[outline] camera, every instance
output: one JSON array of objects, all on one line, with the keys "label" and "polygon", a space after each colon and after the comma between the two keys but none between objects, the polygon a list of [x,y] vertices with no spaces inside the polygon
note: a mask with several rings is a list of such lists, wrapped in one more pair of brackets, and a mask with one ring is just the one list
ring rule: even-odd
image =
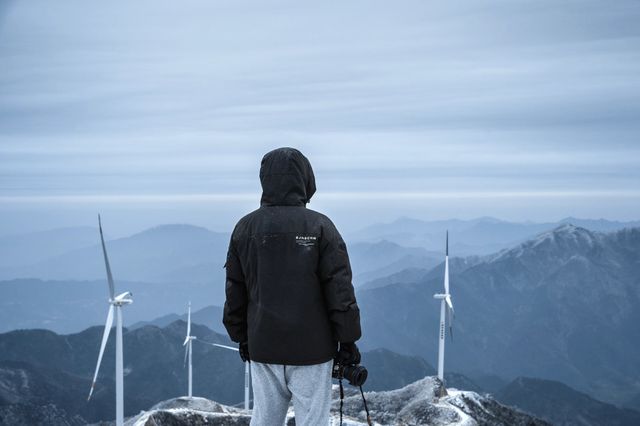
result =
[{"label": "camera", "polygon": [[332,376],[335,379],[345,379],[353,386],[357,387],[361,386],[365,383],[368,376],[368,371],[364,366],[355,364],[348,365],[344,365],[334,361]]}]

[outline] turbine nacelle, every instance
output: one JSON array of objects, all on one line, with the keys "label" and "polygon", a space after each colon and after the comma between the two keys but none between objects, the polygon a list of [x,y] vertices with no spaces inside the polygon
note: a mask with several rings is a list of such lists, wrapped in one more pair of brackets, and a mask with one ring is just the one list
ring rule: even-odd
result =
[{"label": "turbine nacelle", "polygon": [[[451,295],[449,294],[441,294],[439,293],[432,296],[436,299],[438,299],[446,303],[448,310],[448,314],[451,315],[453,314],[454,310],[452,302]],[[452,318],[450,315],[449,321],[450,325],[452,321]]]},{"label": "turbine nacelle", "polygon": [[183,346],[186,346],[189,341],[195,340],[198,338],[195,336],[186,336],[185,340],[184,341]]},{"label": "turbine nacelle", "polygon": [[133,303],[132,297],[132,293],[130,292],[125,292],[115,297],[111,300],[110,301],[111,304],[122,306],[122,305],[129,304]]},{"label": "turbine nacelle", "polygon": [[453,306],[452,301],[450,295],[446,295],[446,297],[444,299],[450,310],[453,311]]}]

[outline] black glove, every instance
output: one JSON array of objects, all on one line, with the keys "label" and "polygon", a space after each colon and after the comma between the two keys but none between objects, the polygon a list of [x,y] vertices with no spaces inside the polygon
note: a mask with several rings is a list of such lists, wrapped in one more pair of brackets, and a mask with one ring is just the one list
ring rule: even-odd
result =
[{"label": "black glove", "polygon": [[239,344],[239,353],[241,358],[243,362],[249,362],[250,360],[248,344],[246,341]]},{"label": "black glove", "polygon": [[338,363],[344,365],[352,365],[359,364],[361,360],[361,356],[359,351],[355,343],[349,343],[341,342],[340,347],[336,355],[335,360]]}]

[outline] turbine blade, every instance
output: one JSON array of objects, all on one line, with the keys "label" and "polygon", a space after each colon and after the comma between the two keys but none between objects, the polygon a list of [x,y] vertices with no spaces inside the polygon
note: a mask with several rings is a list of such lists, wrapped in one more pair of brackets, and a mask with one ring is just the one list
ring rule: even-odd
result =
[{"label": "turbine blade", "polygon": [[234,347],[229,346],[215,343],[208,342],[203,340],[197,339],[196,341],[201,343],[209,345],[214,346],[239,352],[239,349]]},{"label": "turbine blade", "polygon": [[452,342],[453,340],[453,325],[454,311],[449,297],[448,296],[445,300],[447,301],[448,306],[447,313],[449,328],[449,333],[451,337]]},{"label": "turbine blade", "polygon": [[446,295],[445,298],[445,300],[450,310],[453,312],[454,310],[452,302],[450,295]]},{"label": "turbine blade", "polygon": [[188,317],[187,326],[188,324],[187,332],[187,336],[190,336],[191,334],[191,327],[190,312],[190,308],[191,304],[189,302],[188,313]]},{"label": "turbine blade", "polygon": [[114,284],[112,275],[108,258],[102,229],[100,215],[98,215],[99,223],[99,228],[104,258],[109,288],[110,299],[113,300],[115,295]]},{"label": "turbine blade", "polygon": [[97,362],[96,368],[93,379],[88,398],[90,400],[95,386],[99,370],[106,345],[109,335],[111,329],[113,324],[113,305],[110,305],[106,322],[100,349],[99,356]]},{"label": "turbine blade", "polygon": [[232,350],[238,352],[239,352],[239,349],[234,347],[218,344],[213,344],[213,345],[218,347],[227,349]]},{"label": "turbine blade", "polygon": [[446,232],[446,255],[448,258],[448,229]]},{"label": "turbine blade", "polygon": [[445,271],[444,284],[445,294],[449,294],[449,267],[448,256],[445,260]]},{"label": "turbine blade", "polygon": [[448,258],[449,254],[448,233],[448,229],[446,232],[446,241],[445,262],[445,276],[444,280],[445,294],[449,294],[449,265]]},{"label": "turbine blade", "polygon": [[189,351],[191,345],[187,345],[185,348],[184,366],[185,367],[186,367],[187,359]]},{"label": "turbine blade", "polygon": [[186,346],[189,340],[189,336],[187,336],[184,341],[183,344],[183,346]]},{"label": "turbine blade", "polygon": [[[218,344],[214,343],[210,344],[217,347],[228,349],[231,350],[238,352],[239,352],[239,349],[237,348],[225,345]],[[203,342],[206,343],[208,342]]]}]

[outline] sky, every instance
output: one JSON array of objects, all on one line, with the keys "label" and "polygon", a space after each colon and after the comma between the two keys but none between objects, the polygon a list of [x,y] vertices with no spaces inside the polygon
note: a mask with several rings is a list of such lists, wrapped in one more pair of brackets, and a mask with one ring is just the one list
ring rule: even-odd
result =
[{"label": "sky", "polygon": [[98,211],[114,235],[125,235],[160,223],[190,223],[228,232],[238,218],[259,206],[260,188],[258,173],[261,156],[280,145],[296,147],[309,157],[316,174],[318,192],[308,207],[327,213],[339,226],[351,229],[404,216],[426,219],[494,217],[517,221],[549,221],[569,216],[629,220],[640,219],[640,2],[636,1],[355,1],[300,2],[296,1],[87,1],[5,0],[0,7],[0,235],[81,224],[95,226]]}]

